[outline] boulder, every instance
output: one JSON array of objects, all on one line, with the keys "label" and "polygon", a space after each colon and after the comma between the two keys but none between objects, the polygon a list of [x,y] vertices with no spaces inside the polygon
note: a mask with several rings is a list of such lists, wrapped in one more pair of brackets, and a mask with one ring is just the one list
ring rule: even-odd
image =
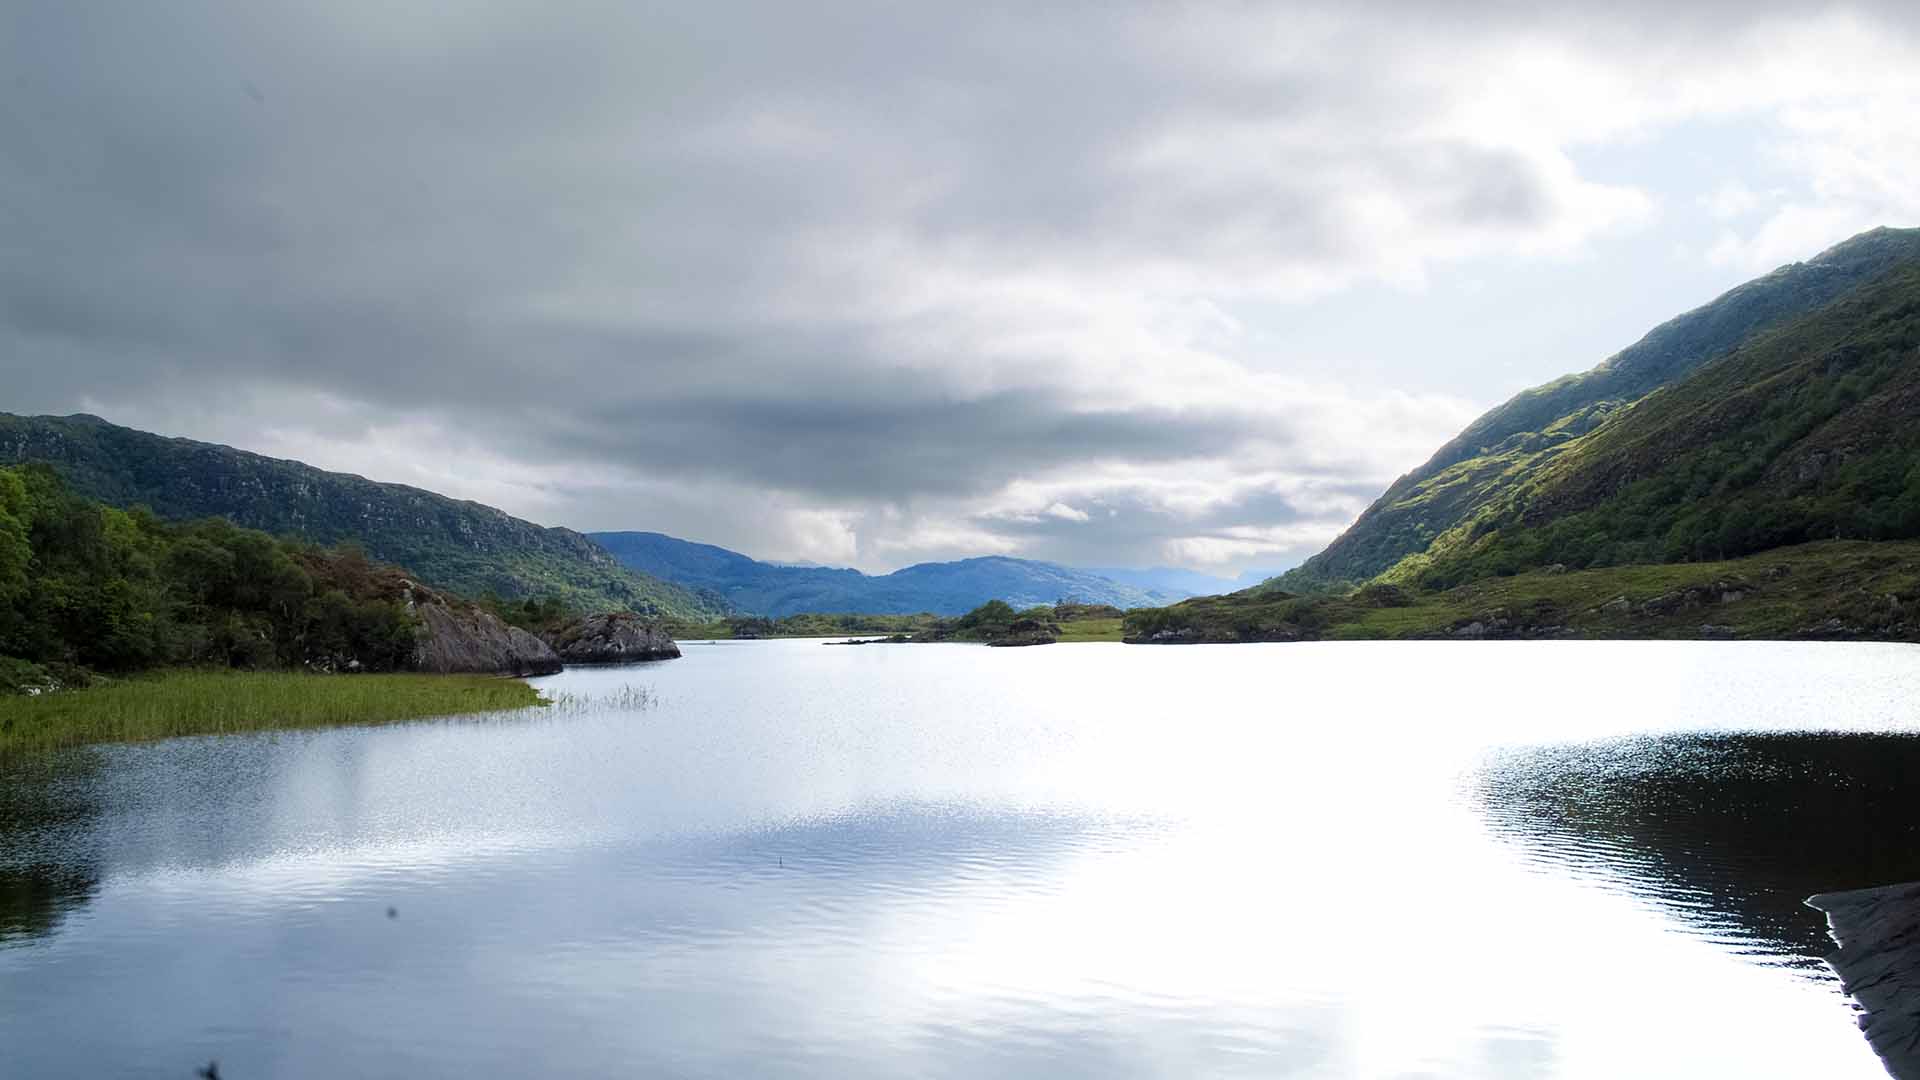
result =
[{"label": "boulder", "polygon": [[529,632],[507,624],[490,613],[476,607],[454,605],[427,590],[414,587],[409,590],[409,603],[422,629],[415,649],[414,666],[419,671],[438,673],[474,673],[519,676],[551,674],[562,670],[561,660],[547,644]]},{"label": "boulder", "polygon": [[630,612],[617,612],[591,615],[565,623],[546,635],[546,642],[564,663],[589,664],[615,663],[676,658],[682,655],[679,648],[661,623]]}]

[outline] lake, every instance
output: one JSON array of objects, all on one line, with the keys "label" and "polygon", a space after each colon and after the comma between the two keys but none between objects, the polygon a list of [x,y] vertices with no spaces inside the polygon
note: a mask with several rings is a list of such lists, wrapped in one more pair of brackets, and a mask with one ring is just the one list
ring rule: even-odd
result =
[{"label": "lake", "polygon": [[1403,643],[1150,648],[1095,644],[1020,649],[767,642],[686,643],[683,660],[536,679],[558,705],[486,718],[94,748],[0,766],[0,1075],[182,1077],[216,1058],[223,1077],[779,1076],[1635,1078],[1884,1078],[1820,957],[1830,946],[1808,893],[1919,878],[1920,648],[1895,645],[1703,643]]}]

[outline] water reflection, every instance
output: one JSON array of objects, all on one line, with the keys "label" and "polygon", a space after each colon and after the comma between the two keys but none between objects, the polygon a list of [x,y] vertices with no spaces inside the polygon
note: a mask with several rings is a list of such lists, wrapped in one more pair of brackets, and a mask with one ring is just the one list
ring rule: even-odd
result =
[{"label": "water reflection", "polygon": [[89,835],[91,824],[99,815],[97,779],[101,767],[97,753],[74,751],[31,759],[0,762],[0,948],[56,930],[69,913],[88,902],[99,889],[101,872]]},{"label": "water reflection", "polygon": [[[1806,779],[1735,791],[1805,765],[1809,752],[1784,744],[1672,736],[1620,742],[1623,731],[1697,732],[1727,721],[1799,731],[1846,686],[1844,724],[1888,730],[1920,696],[1914,653],[1816,647],[1342,646],[1153,650],[830,649],[801,641],[712,647],[646,670],[580,669],[542,682],[569,704],[492,722],[339,729],[105,748],[39,773],[0,773],[0,856],[16,931],[0,954],[0,1071],[32,1076],[189,1072],[212,1057],[232,1076],[515,1076],[529,1060],[558,1075],[791,1076],[1248,1076],[1748,1080],[1881,1075],[1833,987],[1727,955],[1771,947],[1739,907],[1758,897],[1817,944],[1818,920],[1764,865],[1809,857],[1769,831]],[[1509,684],[1515,700],[1545,700],[1602,662],[1637,672],[1630,702],[1573,699],[1548,717],[1433,688]],[[1856,814],[1900,821],[1874,760],[1911,744],[1869,735],[1862,764],[1828,761],[1840,792],[1873,792]],[[1889,868],[1808,871],[1822,889]],[[1491,750],[1537,743],[1546,724],[1561,749]],[[1732,863],[1717,880],[1691,860]],[[1711,819],[1744,804],[1747,824]]]},{"label": "water reflection", "polygon": [[1499,751],[1478,777],[1477,796],[1496,832],[1523,846],[1535,863],[1555,873],[1578,873],[1654,903],[1700,935],[1758,959],[1824,972],[1819,959],[1833,948],[1821,917],[1801,903],[1811,893],[1920,879],[1920,806],[1913,798],[1920,775],[1920,738],[1910,734],[1812,733],[1738,733],[1652,736]]}]

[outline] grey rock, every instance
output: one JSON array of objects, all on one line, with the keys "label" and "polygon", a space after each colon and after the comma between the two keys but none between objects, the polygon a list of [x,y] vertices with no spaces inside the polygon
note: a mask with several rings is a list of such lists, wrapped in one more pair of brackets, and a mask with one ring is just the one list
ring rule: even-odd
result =
[{"label": "grey rock", "polygon": [[1676,611],[1688,603],[1687,595],[1680,592],[1670,592],[1647,600],[1640,606],[1640,613],[1646,615],[1664,615]]},{"label": "grey rock", "polygon": [[1920,882],[1907,884],[1822,894],[1809,898],[1805,903],[1827,914],[1830,934],[1840,947],[1825,959],[1842,981],[1842,988],[1865,1010],[1858,1024],[1895,1080],[1920,1080]]},{"label": "grey rock", "polygon": [[547,644],[527,631],[508,625],[487,611],[474,607],[456,605],[422,587],[410,586],[408,603],[421,625],[421,634],[415,649],[414,666],[417,670],[435,673],[473,673],[518,676],[551,674],[562,670],[561,660]]},{"label": "grey rock", "polygon": [[546,641],[564,662],[583,664],[618,663],[676,658],[682,655],[679,648],[661,623],[630,612],[593,614],[565,624],[548,634]]}]

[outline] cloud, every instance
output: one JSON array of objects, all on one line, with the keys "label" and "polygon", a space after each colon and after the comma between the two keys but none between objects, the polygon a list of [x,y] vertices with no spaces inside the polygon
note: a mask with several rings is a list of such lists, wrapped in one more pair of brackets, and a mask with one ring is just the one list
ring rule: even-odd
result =
[{"label": "cloud", "polygon": [[1771,210],[1728,220],[1712,257],[1728,265],[1803,256],[1886,213],[1911,212],[1910,172],[1913,39],[1896,8],[1830,13],[1788,5],[1632,12],[1598,23],[1578,8],[1001,4],[483,3],[454,12],[361,2],[137,5],[27,0],[0,39],[10,98],[0,121],[0,374],[14,410],[99,412],[121,422],[224,441],[474,497],[553,523],[675,531],[773,557],[886,566],[914,558],[1001,551],[1110,563],[1258,559],[1312,548],[1480,408],[1412,354],[1397,388],[1345,378],[1340,354],[1271,355],[1241,315],[1278,319],[1359,287],[1423,290],[1458,266],[1576,259],[1598,241],[1660,224],[1664,192],[1582,169],[1580,153],[1701,116],[1763,111],[1778,139],[1769,159],[1800,179]]}]

